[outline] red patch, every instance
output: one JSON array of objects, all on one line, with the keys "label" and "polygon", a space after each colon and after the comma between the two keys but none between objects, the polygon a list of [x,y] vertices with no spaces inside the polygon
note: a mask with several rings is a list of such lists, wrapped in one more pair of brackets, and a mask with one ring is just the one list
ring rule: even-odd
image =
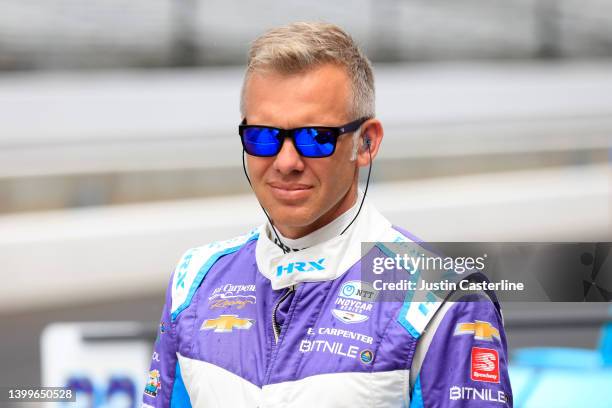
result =
[{"label": "red patch", "polygon": [[473,346],[471,354],[471,380],[475,381],[486,382],[499,383],[499,356],[497,351],[493,349],[474,347]]}]

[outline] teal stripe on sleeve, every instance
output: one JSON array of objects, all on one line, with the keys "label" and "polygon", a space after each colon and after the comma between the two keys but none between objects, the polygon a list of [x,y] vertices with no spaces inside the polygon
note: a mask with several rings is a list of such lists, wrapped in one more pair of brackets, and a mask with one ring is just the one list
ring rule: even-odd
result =
[{"label": "teal stripe on sleeve", "polygon": [[410,408],[424,408],[424,403],[423,399],[420,379],[420,375],[419,374],[415,383],[412,395],[411,400]]},{"label": "teal stripe on sleeve", "polygon": [[175,375],[175,379],[172,391],[170,403],[170,408],[191,408],[190,399],[183,380],[182,378],[179,361],[176,365]]}]

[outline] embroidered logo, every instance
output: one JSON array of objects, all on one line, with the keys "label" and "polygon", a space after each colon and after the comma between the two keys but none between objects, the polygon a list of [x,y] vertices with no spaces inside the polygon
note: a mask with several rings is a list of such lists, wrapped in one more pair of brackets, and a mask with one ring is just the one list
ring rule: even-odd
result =
[{"label": "embroidered logo", "polygon": [[371,311],[378,293],[369,283],[360,281],[350,281],[344,283],[340,289],[334,304],[335,308],[332,311],[333,316],[340,321],[344,323],[359,323],[368,320]]},{"label": "embroidered logo", "polygon": [[144,393],[149,396],[153,397],[153,398],[157,396],[159,389],[161,388],[160,373],[158,370],[151,370],[149,373],[149,378],[145,387]]},{"label": "embroidered logo", "polygon": [[454,335],[468,335],[472,334],[476,340],[493,341],[493,338],[495,338],[500,341],[501,341],[499,330],[490,323],[489,322],[481,321],[476,320],[475,322],[458,323],[455,330]]},{"label": "embroidered logo", "polygon": [[316,261],[298,262],[292,262],[285,265],[278,265],[277,270],[276,276],[280,277],[284,274],[290,275],[295,272],[310,272],[314,271],[325,270],[323,263],[326,258],[322,258]]},{"label": "embroidered logo", "polygon": [[201,327],[201,330],[214,330],[215,333],[231,333],[234,328],[239,329],[246,330],[250,329],[253,325],[255,321],[254,319],[241,318],[236,315],[221,315],[214,319],[209,319],[204,321]]},{"label": "embroidered logo", "polygon": [[471,379],[475,381],[499,383],[499,356],[497,351],[493,349],[473,347],[471,355]]}]

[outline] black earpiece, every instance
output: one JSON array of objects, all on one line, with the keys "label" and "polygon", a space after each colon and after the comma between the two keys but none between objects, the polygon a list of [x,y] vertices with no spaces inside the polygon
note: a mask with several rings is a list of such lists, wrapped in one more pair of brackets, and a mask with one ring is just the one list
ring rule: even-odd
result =
[{"label": "black earpiece", "polygon": [[363,147],[368,149],[369,151],[371,144],[371,140],[368,135],[365,135],[363,143]]}]

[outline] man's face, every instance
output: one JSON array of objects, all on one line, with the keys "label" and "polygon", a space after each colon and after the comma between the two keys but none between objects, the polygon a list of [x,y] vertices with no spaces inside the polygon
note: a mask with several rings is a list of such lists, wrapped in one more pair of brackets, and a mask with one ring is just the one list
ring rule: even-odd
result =
[{"label": "man's face", "polygon": [[[253,188],[259,201],[268,212],[278,230],[287,238],[299,238],[325,225],[350,208],[355,201],[357,165],[351,158],[353,147],[352,134],[346,134],[339,137],[334,155],[324,158],[305,158],[299,155],[290,139],[286,138],[280,152],[274,157],[256,157],[247,155],[247,165]],[[350,81],[344,68],[330,64],[326,64],[302,73],[289,75],[272,72],[252,73],[245,88],[245,107],[247,123],[272,126],[286,129],[312,125],[331,126],[340,126],[355,119],[348,117],[348,102],[351,94]]]}]

